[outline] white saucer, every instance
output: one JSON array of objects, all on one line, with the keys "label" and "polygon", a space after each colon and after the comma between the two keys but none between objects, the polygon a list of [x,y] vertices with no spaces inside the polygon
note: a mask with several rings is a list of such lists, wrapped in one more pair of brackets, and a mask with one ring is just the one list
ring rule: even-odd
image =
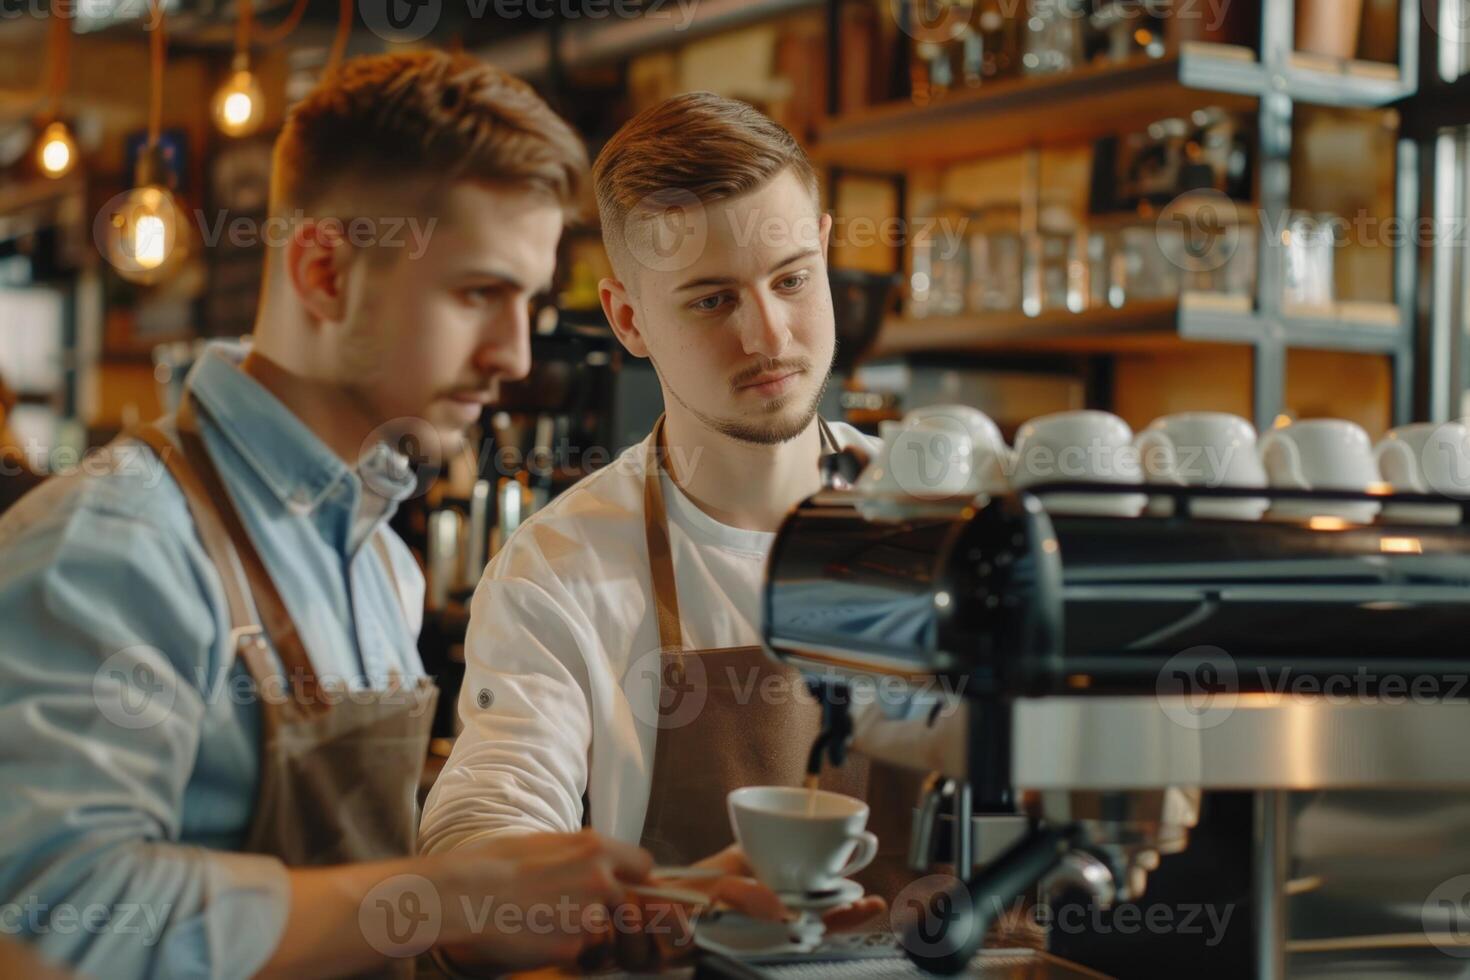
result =
[{"label": "white saucer", "polygon": [[777,892],[778,896],[787,908],[797,911],[818,911],[850,905],[863,897],[865,890],[861,884],[850,878],[839,879],[830,892],[815,893],[785,892]]},{"label": "white saucer", "polygon": [[810,953],[821,943],[823,933],[821,929],[813,929],[800,923],[784,923],[759,920],[731,911],[716,911],[702,916],[695,924],[694,936],[695,944],[704,950],[732,958]]}]

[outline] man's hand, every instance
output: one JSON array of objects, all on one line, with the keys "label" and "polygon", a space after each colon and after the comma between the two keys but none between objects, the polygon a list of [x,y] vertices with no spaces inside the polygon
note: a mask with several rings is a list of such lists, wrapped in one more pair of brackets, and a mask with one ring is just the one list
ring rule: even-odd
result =
[{"label": "man's hand", "polygon": [[[688,956],[694,949],[692,930],[699,907],[646,898],[637,899],[637,928],[626,931],[620,921],[616,960],[624,969],[644,971],[665,967]],[[653,878],[650,883],[706,896],[708,905],[723,905],[753,918],[770,921],[790,921],[796,917],[772,890],[754,878],[749,862],[738,846],[733,845],[692,865],[722,871],[720,877],[704,879],[679,879],[663,883]],[[854,931],[886,912],[886,902],[879,896],[866,896],[855,903],[826,912],[822,918],[828,932]]]},{"label": "man's hand", "polygon": [[[711,867],[725,870],[726,877],[703,883],[721,900],[752,917],[771,919],[791,916],[774,892],[754,880],[754,873],[745,855],[737,845],[732,845],[723,851],[697,863],[696,867]],[[827,911],[822,917],[828,932],[853,931],[869,923],[887,910],[886,902],[879,896],[865,896],[852,904]],[[781,914],[775,914],[778,906]]]},{"label": "man's hand", "polygon": [[[480,846],[438,855],[446,927],[444,951],[452,963],[510,971],[550,966],[573,968],[588,950],[608,945],[614,924],[608,910],[617,911],[626,899],[626,884],[646,882],[653,859],[639,848],[586,831],[573,834],[537,834],[502,838]],[[476,922],[466,914],[478,909],[489,912]]]}]

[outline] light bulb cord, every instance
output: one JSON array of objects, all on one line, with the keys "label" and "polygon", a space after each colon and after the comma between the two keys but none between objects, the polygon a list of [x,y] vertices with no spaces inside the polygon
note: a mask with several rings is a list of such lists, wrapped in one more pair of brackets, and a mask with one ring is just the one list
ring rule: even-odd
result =
[{"label": "light bulb cord", "polygon": [[235,52],[237,59],[242,59],[248,56],[250,46],[253,20],[253,0],[236,0],[238,11],[235,42]]},{"label": "light bulb cord", "polygon": [[330,74],[337,66],[345,53],[352,26],[354,6],[353,0],[340,0],[339,9],[339,19],[335,38],[324,74]]},{"label": "light bulb cord", "polygon": [[151,79],[150,105],[148,131],[148,146],[150,150],[157,146],[161,132],[164,72],[166,53],[166,38],[162,0],[150,0],[150,7],[154,23],[150,45]]},{"label": "light bulb cord", "polygon": [[295,4],[286,18],[279,24],[267,29],[254,29],[253,41],[265,46],[270,46],[282,41],[294,31],[302,19],[306,11],[309,0],[295,0]]},{"label": "light bulb cord", "polygon": [[45,96],[44,111],[49,117],[59,113],[61,97],[69,87],[71,34],[71,4],[52,5],[48,50],[47,92]]}]

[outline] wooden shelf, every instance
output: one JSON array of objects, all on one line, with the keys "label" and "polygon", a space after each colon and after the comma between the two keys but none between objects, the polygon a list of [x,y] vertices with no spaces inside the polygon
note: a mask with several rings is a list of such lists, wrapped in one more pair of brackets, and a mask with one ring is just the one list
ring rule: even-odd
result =
[{"label": "wooden shelf", "polygon": [[1248,112],[1264,94],[1281,93],[1301,102],[1321,105],[1371,107],[1389,105],[1413,93],[1414,83],[1401,78],[1396,67],[1367,62],[1339,62],[1296,54],[1284,74],[1271,77],[1251,49],[1233,46],[1189,43],[1174,57],[1088,65],[1064,74],[1004,79],[970,92],[954,92],[924,107],[906,101],[884,104],[820,122],[811,156],[833,166],[882,171],[941,165],[1039,147],[1076,145],[1211,105]]},{"label": "wooden shelf", "polygon": [[1252,109],[1256,99],[1191,89],[1182,84],[1179,58],[1154,59],[1140,58],[1119,64],[1089,65],[1065,74],[1000,80],[972,92],[953,93],[924,107],[906,101],[881,105],[819,123],[812,158],[836,166],[883,171],[942,164],[1020,151],[1035,146],[1074,145],[1208,105]]},{"label": "wooden shelf", "polygon": [[1074,314],[1063,310],[1032,317],[1017,313],[920,318],[893,317],[885,322],[870,358],[929,353],[981,353],[985,352],[1099,354],[1171,351],[1211,344],[1246,345],[1272,338],[1280,339],[1287,347],[1387,354],[1403,353],[1411,333],[1388,320],[1397,309],[1389,305],[1344,304],[1332,310],[1343,318],[1327,319],[1297,314],[1286,316],[1278,327],[1269,324],[1244,302],[1208,294],[1189,294],[1177,301],[1152,301]]},{"label": "wooden shelf", "polygon": [[885,322],[870,357],[943,352],[989,352],[1096,353],[1177,348],[1187,343],[1178,333],[1179,305],[1175,300],[1132,304],[1121,309],[1104,309],[1074,314],[1063,310],[1031,318],[1021,313],[914,318],[894,317]]}]

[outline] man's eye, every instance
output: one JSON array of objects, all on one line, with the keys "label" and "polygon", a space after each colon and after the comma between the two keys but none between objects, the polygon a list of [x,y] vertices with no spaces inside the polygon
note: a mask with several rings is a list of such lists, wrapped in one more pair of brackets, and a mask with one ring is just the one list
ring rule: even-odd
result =
[{"label": "man's eye", "polygon": [[713,295],[696,300],[691,306],[694,309],[701,312],[713,312],[719,309],[723,305],[725,298],[723,295]]},{"label": "man's eye", "polygon": [[499,300],[505,287],[498,285],[489,285],[469,288],[466,292],[466,298],[476,302],[493,302]]},{"label": "man's eye", "polygon": [[805,275],[792,275],[782,279],[778,284],[779,288],[787,290],[795,290],[801,288],[809,278]]}]

